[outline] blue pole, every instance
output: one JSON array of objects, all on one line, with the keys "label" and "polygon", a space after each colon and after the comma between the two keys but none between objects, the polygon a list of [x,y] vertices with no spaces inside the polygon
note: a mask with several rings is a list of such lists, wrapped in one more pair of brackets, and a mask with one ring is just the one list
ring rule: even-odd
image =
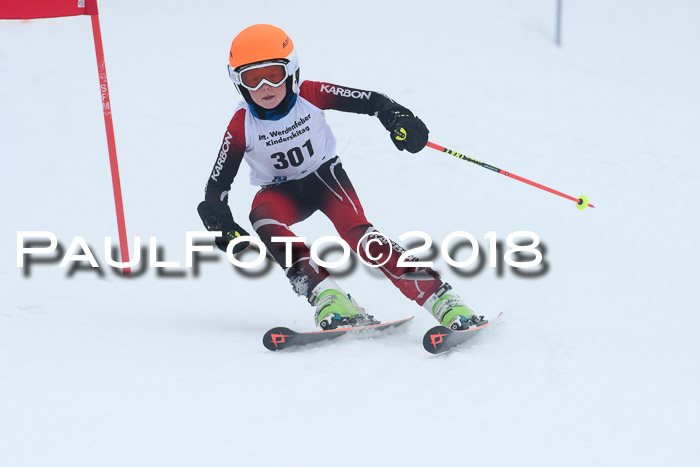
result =
[{"label": "blue pole", "polygon": [[556,21],[556,42],[557,46],[561,46],[561,25],[563,0],[557,0]]}]

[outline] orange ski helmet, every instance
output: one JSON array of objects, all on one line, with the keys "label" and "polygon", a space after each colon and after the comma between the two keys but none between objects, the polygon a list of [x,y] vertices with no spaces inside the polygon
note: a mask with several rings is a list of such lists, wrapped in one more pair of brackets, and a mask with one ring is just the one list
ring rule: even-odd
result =
[{"label": "orange ski helmet", "polygon": [[234,39],[231,45],[229,57],[229,76],[245,99],[250,102],[248,89],[244,88],[241,78],[241,74],[246,68],[268,62],[283,64],[286,69],[288,94],[298,92],[299,68],[296,52],[291,38],[281,29],[271,25],[263,24],[256,24],[241,31]]}]

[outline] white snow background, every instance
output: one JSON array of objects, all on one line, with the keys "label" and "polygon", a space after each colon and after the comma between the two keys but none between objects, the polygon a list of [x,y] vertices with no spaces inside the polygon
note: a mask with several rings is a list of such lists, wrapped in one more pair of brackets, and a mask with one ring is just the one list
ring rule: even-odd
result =
[{"label": "white snow background", "polygon": [[[114,274],[104,262],[104,237],[117,235],[90,20],[86,17],[0,22],[0,259],[0,466],[9,466],[436,465],[697,466],[699,423],[697,267],[699,119],[700,4],[694,1],[566,0],[562,48],[553,45],[555,0],[352,2],[101,1],[100,12],[129,238],[156,236],[166,260],[184,263],[161,278],[153,268],[131,279]],[[573,203],[428,148],[415,155],[397,151],[376,118],[326,111],[338,138],[341,157],[371,222],[394,239],[410,230],[426,230],[438,245],[451,232],[462,229],[475,235],[488,255],[485,233],[496,230],[499,241],[518,229],[536,232],[546,247],[547,273],[530,279],[487,267],[467,278],[436,257],[434,265],[476,311],[490,317],[504,311],[503,321],[462,348],[442,357],[424,352],[420,338],[435,320],[373,271],[360,267],[338,280],[362,304],[384,321],[416,315],[408,328],[377,339],[345,339],[288,352],[269,353],[261,344],[262,333],[276,325],[312,330],[314,310],[294,294],[278,267],[251,279],[232,267],[223,257],[202,264],[199,276],[184,267],[186,230],[203,230],[196,209],[238,96],[226,73],[228,47],[238,31],[259,21],[277,25],[289,32],[298,51],[302,77],[384,92],[419,115],[430,128],[430,140],[575,196],[586,194],[597,208],[578,211]],[[29,275],[16,266],[16,231],[53,231],[65,248],[75,236],[84,236],[102,265],[100,272],[83,268],[71,275],[56,262],[32,265]],[[249,187],[244,163],[230,195],[233,214],[245,227],[255,187]],[[330,222],[319,213],[293,228],[310,241],[335,233]]]}]

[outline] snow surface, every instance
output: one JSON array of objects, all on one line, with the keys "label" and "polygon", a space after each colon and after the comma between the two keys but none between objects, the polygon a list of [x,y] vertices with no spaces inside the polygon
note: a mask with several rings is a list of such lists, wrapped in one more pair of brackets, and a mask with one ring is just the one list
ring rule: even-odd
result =
[{"label": "snow surface", "polygon": [[[204,262],[198,275],[183,267],[126,278],[113,274],[104,264],[104,237],[117,235],[90,25],[86,17],[0,23],[0,194],[3,218],[0,241],[0,466],[382,465],[635,465],[696,465],[700,431],[697,282],[697,202],[694,197],[699,165],[700,3],[692,1],[565,1],[563,48],[553,46],[554,1],[370,2],[154,2],[101,0],[100,9],[129,237],[156,237],[166,260],[184,262],[185,231],[202,229],[195,209],[238,96],[225,73],[228,47],[238,30],[261,21],[284,27],[298,48],[303,77],[384,92],[414,110],[429,126],[431,140],[575,196],[586,193],[597,209],[576,210],[573,203],[429,149],[415,155],[395,151],[378,121],[363,116],[326,112],[338,138],[341,157],[373,223],[394,238],[409,230],[425,230],[439,243],[451,232],[465,229],[480,239],[491,230],[502,240],[517,229],[537,232],[546,247],[547,273],[530,279],[486,267],[469,278],[436,259],[436,267],[477,312],[490,316],[505,312],[502,322],[461,350],[434,357],[421,349],[421,336],[435,321],[372,271],[359,267],[338,280],[357,300],[386,321],[416,314],[410,328],[379,339],[347,339],[296,351],[272,354],[261,346],[262,333],[276,324],[310,330],[313,310],[294,294],[278,269],[250,278],[223,260]],[[67,247],[74,236],[84,236],[103,266],[102,275],[84,268],[71,275],[56,262],[16,268],[16,231],[49,230]],[[231,194],[233,213],[245,224],[253,193],[244,166]],[[334,232],[329,221],[318,214],[294,228],[311,241]]]}]

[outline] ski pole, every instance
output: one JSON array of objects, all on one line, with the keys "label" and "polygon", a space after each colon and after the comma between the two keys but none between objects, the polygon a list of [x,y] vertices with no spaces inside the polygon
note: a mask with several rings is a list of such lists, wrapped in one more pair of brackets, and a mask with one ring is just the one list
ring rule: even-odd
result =
[{"label": "ski pole", "polygon": [[588,207],[594,208],[596,207],[588,202],[588,198],[584,195],[582,195],[578,198],[573,197],[538,183],[480,161],[470,157],[430,142],[428,142],[427,146],[439,151],[443,152],[464,160],[468,161],[492,171],[499,173],[551,193],[575,202],[577,209],[582,210]]}]

